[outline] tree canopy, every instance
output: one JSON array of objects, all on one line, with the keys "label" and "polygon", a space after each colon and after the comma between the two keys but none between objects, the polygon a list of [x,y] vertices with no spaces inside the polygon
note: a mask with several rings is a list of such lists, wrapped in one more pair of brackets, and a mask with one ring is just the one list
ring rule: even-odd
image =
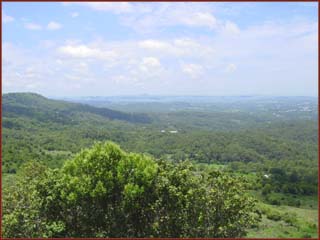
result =
[{"label": "tree canopy", "polygon": [[259,213],[255,207],[256,201],[244,193],[245,183],[242,179],[235,178],[216,170],[198,171],[189,162],[173,163],[161,160],[155,160],[151,156],[134,153],[128,153],[112,142],[96,143],[91,149],[84,149],[72,159],[67,161],[61,169],[49,169],[36,162],[27,163],[20,171],[18,179],[14,185],[7,189],[3,203],[3,231],[4,237],[241,237],[245,235],[246,229],[256,223],[259,219]]}]

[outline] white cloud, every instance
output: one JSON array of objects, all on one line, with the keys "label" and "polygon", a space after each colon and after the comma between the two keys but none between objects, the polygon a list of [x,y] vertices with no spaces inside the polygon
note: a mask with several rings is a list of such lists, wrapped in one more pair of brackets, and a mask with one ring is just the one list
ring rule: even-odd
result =
[{"label": "white cloud", "polygon": [[157,75],[161,69],[162,66],[159,60],[160,59],[158,59],[154,57],[144,57],[138,66],[138,68],[140,71],[141,72],[137,72],[135,69],[135,67],[134,65],[131,71],[135,77],[141,78],[153,76]]},{"label": "white cloud", "polygon": [[7,23],[15,21],[14,20],[14,18],[12,16],[6,15],[3,11],[2,16],[3,16],[2,19],[3,23]]},{"label": "white cloud", "polygon": [[75,18],[79,16],[79,13],[77,12],[72,12],[71,15],[72,18]]},{"label": "white cloud", "polygon": [[143,58],[142,62],[142,66],[149,68],[159,67],[161,66],[160,62],[157,58],[153,57],[147,57]]},{"label": "white cloud", "polygon": [[91,48],[85,45],[80,45],[74,46],[70,45],[66,45],[59,48],[59,51],[64,54],[69,56],[79,58],[96,57],[100,55],[100,51],[97,49]]},{"label": "white cloud", "polygon": [[156,50],[163,50],[168,48],[169,47],[170,47],[168,43],[162,41],[156,40],[155,40],[149,39],[151,40],[146,40],[139,42],[139,46],[142,48]]},{"label": "white cloud", "polygon": [[139,42],[138,41],[138,46],[145,51],[154,54],[165,56],[178,56],[182,54],[183,50],[175,46],[173,42],[168,40],[164,41],[163,40],[151,39],[146,39],[148,40],[143,40]]},{"label": "white cloud", "polygon": [[230,21],[227,21],[225,24],[224,31],[225,29],[226,33],[235,34],[239,34],[240,32],[240,30],[236,24]]},{"label": "white cloud", "polygon": [[196,12],[189,15],[184,15],[184,13],[181,13],[181,15],[178,15],[176,19],[178,21],[183,25],[190,26],[200,27],[204,27],[215,28],[217,24],[217,20],[216,19],[211,13],[205,12]]},{"label": "white cloud", "polygon": [[180,39],[175,39],[173,42],[176,47],[187,48],[196,48],[200,47],[200,44],[196,41],[189,38],[178,38]]},{"label": "white cloud", "polygon": [[128,79],[134,79],[134,84],[141,87],[151,82],[159,81],[159,79],[163,78],[165,73],[165,71],[160,61],[157,57],[151,56],[153,57],[147,56],[149,57],[143,57],[140,62],[132,62],[132,66],[129,67],[127,74]]},{"label": "white cloud", "polygon": [[235,64],[231,63],[232,64],[228,64],[226,68],[226,72],[228,73],[232,73],[236,71],[237,67]]},{"label": "white cloud", "polygon": [[162,41],[154,39],[143,40],[138,43],[139,47],[148,51],[164,56],[171,56],[180,57],[184,56],[195,57],[199,58],[212,56],[214,52],[211,46],[202,43],[197,40],[188,38],[178,38],[176,39]]},{"label": "white cloud", "polygon": [[45,86],[44,76],[51,77],[50,69],[49,69],[52,62],[48,63],[47,59],[43,57],[36,56],[34,52],[30,49],[26,49],[20,48],[11,43],[4,43],[3,46],[3,79],[4,87],[6,91],[26,91],[26,89],[32,89],[36,91],[38,90],[40,86]]},{"label": "white cloud", "polygon": [[[30,22],[29,23],[25,23],[24,26],[26,29],[33,30],[41,30],[43,29],[42,25]],[[57,22],[52,21],[48,23],[46,27],[47,30],[57,30],[63,27],[62,26],[61,24]]]},{"label": "white cloud", "polygon": [[89,7],[90,8],[97,11],[102,11],[111,12],[116,14],[127,13],[131,12],[133,10],[131,4],[127,2],[83,2],[79,3],[66,3],[62,5],[68,6],[69,5],[76,4]]},{"label": "white cloud", "polygon": [[50,22],[49,22],[47,26],[47,30],[56,30],[61,29],[62,25],[59,23],[52,21]]},{"label": "white cloud", "polygon": [[146,32],[153,31],[170,27],[178,26],[182,26],[204,28],[208,28],[212,30],[218,26],[218,21],[210,10],[204,8],[204,5],[198,4],[197,5],[189,3],[162,3],[158,5],[155,5],[150,11],[145,14],[135,10],[132,14],[128,14],[122,17],[122,23],[127,26],[133,28],[139,32]]},{"label": "white cloud", "polygon": [[42,30],[42,26],[38,24],[32,23],[27,23],[24,25],[26,29],[33,30]]},{"label": "white cloud", "polygon": [[3,52],[2,57],[3,64],[9,65],[18,64],[24,64],[27,60],[27,58],[23,49],[17,47],[12,43],[8,42],[4,42],[2,47]]},{"label": "white cloud", "polygon": [[201,76],[204,72],[204,70],[203,66],[202,66],[198,64],[188,63],[190,64],[182,64],[181,67],[182,71],[186,74],[192,78],[197,78]]},{"label": "white cloud", "polygon": [[63,55],[75,58],[91,58],[103,60],[110,60],[116,57],[116,53],[112,50],[108,51],[102,49],[86,46],[88,45],[81,44],[83,45],[68,45],[62,46],[58,48],[58,52],[62,53]]},{"label": "white cloud", "polygon": [[212,7],[208,7],[208,4],[202,3],[156,3],[140,3],[118,2],[85,2],[81,3],[64,3],[63,5],[67,6],[75,4],[91,8],[92,10],[109,12],[120,15],[121,23],[138,31],[149,31],[161,27],[178,26],[201,27],[212,29],[217,28],[218,21],[212,11]]}]

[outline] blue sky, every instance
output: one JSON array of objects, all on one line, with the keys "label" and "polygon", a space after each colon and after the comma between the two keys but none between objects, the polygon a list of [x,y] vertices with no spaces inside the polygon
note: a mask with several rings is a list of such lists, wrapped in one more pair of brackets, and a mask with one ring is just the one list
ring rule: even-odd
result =
[{"label": "blue sky", "polygon": [[92,96],[153,94],[160,95],[317,95],[318,75],[318,6],[316,2],[302,3],[189,3],[126,3],[97,2],[79,3],[12,3],[4,2],[2,12],[3,73],[2,78],[3,92],[35,92],[48,96]]}]

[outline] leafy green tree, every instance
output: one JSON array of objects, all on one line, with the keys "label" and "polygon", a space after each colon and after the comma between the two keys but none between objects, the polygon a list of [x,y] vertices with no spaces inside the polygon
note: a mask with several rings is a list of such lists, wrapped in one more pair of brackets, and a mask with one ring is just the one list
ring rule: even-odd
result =
[{"label": "leafy green tree", "polygon": [[109,142],[95,144],[92,149],[85,149],[71,160],[66,162],[62,169],[45,169],[41,166],[32,164],[22,173],[15,190],[9,193],[4,201],[4,236],[19,237],[148,237],[240,237],[245,235],[246,229],[259,220],[259,215],[255,208],[255,201],[244,193],[245,185],[242,179],[237,179],[215,170],[204,172],[197,171],[191,163],[185,162],[175,164],[160,160],[155,160],[146,155],[124,152],[115,144]]},{"label": "leafy green tree", "polygon": [[28,237],[32,238],[41,236],[44,237],[53,237],[63,229],[63,222],[52,222],[49,224],[46,217],[41,210],[41,206],[44,199],[39,196],[37,189],[37,184],[46,178],[46,167],[36,162],[29,162],[24,165],[16,178],[15,184],[3,190],[3,216],[2,220],[3,232],[3,237]]}]

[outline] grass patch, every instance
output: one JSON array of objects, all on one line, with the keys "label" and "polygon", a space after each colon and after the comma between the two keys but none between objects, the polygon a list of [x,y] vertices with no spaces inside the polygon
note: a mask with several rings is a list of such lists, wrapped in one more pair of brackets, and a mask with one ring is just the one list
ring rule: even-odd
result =
[{"label": "grass patch", "polygon": [[276,206],[260,203],[259,206],[262,212],[262,219],[257,228],[250,229],[246,237],[255,238],[317,238],[318,232],[318,209],[312,209],[298,208],[290,206]]}]

